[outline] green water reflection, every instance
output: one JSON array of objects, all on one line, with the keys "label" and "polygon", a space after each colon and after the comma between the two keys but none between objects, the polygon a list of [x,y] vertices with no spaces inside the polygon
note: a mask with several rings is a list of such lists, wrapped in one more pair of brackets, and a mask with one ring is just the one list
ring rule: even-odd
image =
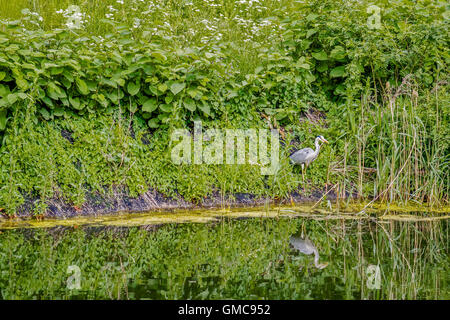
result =
[{"label": "green water reflection", "polygon": [[[448,220],[416,222],[361,220],[318,220],[297,218],[281,218],[223,219],[218,222],[203,224],[169,224],[161,226],[121,227],[85,227],[76,229],[62,227],[43,230],[7,230],[0,234],[0,298],[5,299],[247,299],[449,299]],[[313,256],[302,254],[289,247],[289,236],[301,233],[307,235],[319,250],[321,261],[330,262],[322,271],[314,267]],[[80,269],[80,289],[73,289],[74,273],[67,268],[73,264]]]}]

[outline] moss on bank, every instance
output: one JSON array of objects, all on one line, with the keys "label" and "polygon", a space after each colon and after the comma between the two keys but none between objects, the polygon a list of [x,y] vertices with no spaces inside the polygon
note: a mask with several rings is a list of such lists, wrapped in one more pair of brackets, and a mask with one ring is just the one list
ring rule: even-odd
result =
[{"label": "moss on bank", "polygon": [[116,214],[83,217],[79,216],[63,219],[54,219],[37,220],[33,218],[0,220],[0,230],[15,229],[45,229],[61,227],[68,229],[82,227],[142,227],[159,226],[165,224],[192,223],[211,223],[218,222],[223,219],[273,218],[289,217],[291,218],[300,217],[321,220],[372,220],[373,218],[382,220],[419,221],[434,221],[450,219],[450,207],[432,208],[425,206],[404,206],[392,205],[388,207],[378,203],[366,211],[370,216],[359,213],[364,205],[360,203],[333,203],[330,207],[311,202],[307,202],[300,205],[288,206],[274,206],[270,205],[265,207],[188,210],[168,210],[139,213],[120,212]]}]

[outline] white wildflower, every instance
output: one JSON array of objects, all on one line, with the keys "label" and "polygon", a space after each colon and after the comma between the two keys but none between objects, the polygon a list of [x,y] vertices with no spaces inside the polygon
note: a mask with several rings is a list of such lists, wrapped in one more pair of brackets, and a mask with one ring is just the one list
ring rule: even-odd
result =
[{"label": "white wildflower", "polygon": [[133,28],[135,28],[135,29],[140,27],[141,23],[141,20],[138,18],[134,18]]}]

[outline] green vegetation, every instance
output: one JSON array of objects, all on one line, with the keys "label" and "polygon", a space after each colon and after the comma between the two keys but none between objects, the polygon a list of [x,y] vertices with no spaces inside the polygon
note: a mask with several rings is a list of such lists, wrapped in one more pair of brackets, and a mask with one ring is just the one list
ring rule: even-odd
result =
[{"label": "green vegetation", "polygon": [[[0,236],[0,298],[7,299],[301,299],[448,299],[448,221],[406,223],[402,222],[374,223],[367,220],[360,221],[292,219],[276,219],[225,220],[215,224],[191,224],[165,225],[153,232],[144,228],[116,228],[104,230],[93,228],[4,231]],[[318,270],[313,265],[313,257],[301,254],[289,248],[289,235],[304,231],[320,251],[320,262],[330,262],[326,269]],[[371,289],[368,269],[371,264],[380,267],[380,289]],[[78,266],[80,273],[80,290],[70,289],[67,285],[74,274],[68,266]]]},{"label": "green vegetation", "polygon": [[[112,192],[115,187],[124,188],[134,197],[152,188],[168,196],[198,201],[216,191],[224,195],[239,192],[283,198],[300,188],[309,190],[332,184],[340,196],[349,193],[389,201],[448,202],[450,140],[448,74],[448,9],[445,2],[375,1],[381,9],[380,29],[369,29],[367,22],[373,13],[366,13],[369,3],[364,1],[310,1],[306,4],[294,1],[121,1],[0,1],[0,206],[6,214],[14,215],[26,199],[33,199],[34,214],[46,213],[48,199],[58,197],[77,206],[82,205],[88,192]],[[170,160],[170,131],[183,127],[192,128],[193,120],[202,120],[205,128],[277,127],[286,132],[281,168],[275,176],[259,176],[259,166],[174,166]],[[322,134],[331,142],[308,172],[308,182],[303,186],[301,176],[286,160],[293,140],[309,145],[316,134]],[[80,5],[80,22],[67,9],[69,4]],[[262,115],[270,117],[269,124]]]}]

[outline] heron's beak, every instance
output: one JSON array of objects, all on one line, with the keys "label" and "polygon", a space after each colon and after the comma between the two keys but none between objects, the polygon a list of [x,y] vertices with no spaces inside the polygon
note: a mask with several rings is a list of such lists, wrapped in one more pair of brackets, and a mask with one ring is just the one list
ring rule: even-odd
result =
[{"label": "heron's beak", "polygon": [[329,144],[329,143],[326,139],[322,137],[321,141],[322,139],[322,142]]}]

